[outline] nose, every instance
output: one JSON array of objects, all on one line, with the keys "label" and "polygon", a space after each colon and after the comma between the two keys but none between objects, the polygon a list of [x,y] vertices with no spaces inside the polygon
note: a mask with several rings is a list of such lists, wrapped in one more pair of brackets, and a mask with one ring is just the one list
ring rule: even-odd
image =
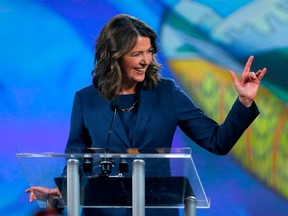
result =
[{"label": "nose", "polygon": [[149,54],[144,53],[142,56],[141,62],[139,62],[143,65],[147,65],[150,64],[151,60],[151,55]]}]

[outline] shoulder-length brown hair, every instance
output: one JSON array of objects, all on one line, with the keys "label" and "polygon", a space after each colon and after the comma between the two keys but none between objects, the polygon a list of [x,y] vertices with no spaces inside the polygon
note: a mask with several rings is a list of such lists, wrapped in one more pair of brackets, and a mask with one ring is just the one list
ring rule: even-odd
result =
[{"label": "shoulder-length brown hair", "polygon": [[108,99],[114,98],[121,91],[122,76],[120,66],[121,57],[130,52],[135,45],[139,36],[149,37],[154,52],[152,61],[148,67],[146,72],[144,81],[141,84],[141,88],[150,89],[157,85],[159,78],[159,70],[160,66],[155,58],[155,53],[157,53],[156,39],[157,35],[151,28],[142,21],[132,16],[122,14],[114,17],[105,25],[96,41],[96,51],[94,60],[93,83],[102,96]]}]

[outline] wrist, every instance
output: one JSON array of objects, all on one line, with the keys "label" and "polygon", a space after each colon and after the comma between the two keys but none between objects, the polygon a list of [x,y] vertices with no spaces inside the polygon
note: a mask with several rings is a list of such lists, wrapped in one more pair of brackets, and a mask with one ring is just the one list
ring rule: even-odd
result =
[{"label": "wrist", "polygon": [[54,196],[52,195],[56,196],[59,196],[60,194],[59,190],[56,188],[52,188],[54,189],[49,189],[48,193],[48,197],[49,195]]},{"label": "wrist", "polygon": [[249,107],[252,105],[253,101],[253,100],[248,99],[242,96],[239,96],[239,100],[244,106],[248,108]]}]

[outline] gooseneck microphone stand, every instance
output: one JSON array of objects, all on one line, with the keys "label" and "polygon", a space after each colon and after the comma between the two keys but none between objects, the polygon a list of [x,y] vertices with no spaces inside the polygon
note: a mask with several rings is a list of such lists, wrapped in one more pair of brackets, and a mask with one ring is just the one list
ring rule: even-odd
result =
[{"label": "gooseneck microphone stand", "polygon": [[100,162],[101,176],[104,177],[108,177],[112,170],[113,165],[114,166],[113,162],[106,157],[106,154],[109,153],[110,138],[111,136],[112,131],[112,127],[116,117],[117,111],[118,111],[120,106],[119,105],[119,101],[115,99],[111,101],[110,107],[113,112],[112,120],[110,124],[110,126],[108,132],[107,140],[105,150],[105,155],[104,159]]}]

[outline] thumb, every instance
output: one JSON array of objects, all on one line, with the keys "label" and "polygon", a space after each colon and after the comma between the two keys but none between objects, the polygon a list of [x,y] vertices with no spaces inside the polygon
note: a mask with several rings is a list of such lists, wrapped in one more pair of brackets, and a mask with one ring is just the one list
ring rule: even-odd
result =
[{"label": "thumb", "polygon": [[234,71],[231,70],[230,73],[234,86],[237,86],[239,82],[237,77]]}]

